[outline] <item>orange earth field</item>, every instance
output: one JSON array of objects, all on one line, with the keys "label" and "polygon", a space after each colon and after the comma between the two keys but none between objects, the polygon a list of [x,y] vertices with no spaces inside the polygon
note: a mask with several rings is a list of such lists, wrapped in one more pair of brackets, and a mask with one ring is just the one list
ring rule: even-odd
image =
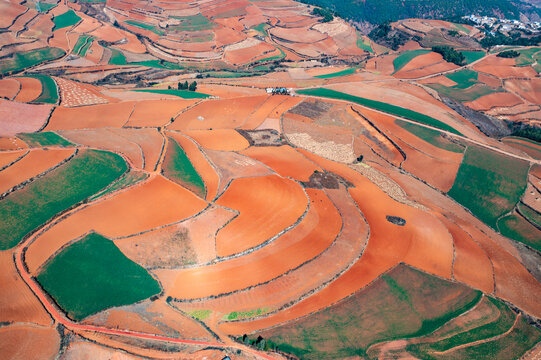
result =
[{"label": "orange earth field", "polygon": [[[73,156],[95,149],[120,155],[129,170],[109,183],[104,191],[49,215],[17,244],[1,238],[0,263],[0,359],[89,359],[287,359],[284,354],[254,348],[234,340],[238,336],[288,324],[333,306],[377,282],[389,271],[404,263],[427,274],[480,291],[485,295],[474,310],[486,309],[487,296],[499,298],[532,323],[541,319],[541,279],[537,246],[508,238],[500,220],[494,229],[448,195],[460,178],[471,148],[480,147],[527,165],[526,183],[509,214],[527,207],[539,217],[541,148],[537,142],[504,135],[490,136],[448,105],[432,85],[457,86],[447,75],[465,69],[477,71],[476,80],[493,91],[461,104],[499,120],[534,126],[541,124],[541,80],[537,63],[524,66],[486,52],[476,63],[457,66],[433,51],[417,56],[395,72],[394,60],[404,52],[423,48],[423,41],[410,40],[396,50],[379,45],[338,16],[324,24],[308,5],[288,0],[181,0],[108,0],[104,2],[61,2],[42,12],[35,3],[10,0],[0,5],[0,215],[9,201],[23,201],[26,187],[57,167],[70,167]],[[94,232],[106,238],[137,268],[157,281],[159,293],[122,306],[108,306],[77,321],[66,316],[70,310],[38,281],[43,270],[74,244]],[[474,26],[457,27],[446,21],[406,19],[390,24],[405,33],[436,37],[454,30],[473,41],[484,35]],[[17,70],[2,70],[19,53],[52,47],[64,51],[60,56]],[[304,95],[302,89],[324,88],[395,106],[384,107]],[[394,348],[405,350],[399,340],[374,344],[369,353],[392,357]],[[54,19],[71,10],[81,19],[60,29]],[[197,93],[176,91],[178,83],[197,81]],[[74,49],[82,35],[93,41],[84,55]],[[474,319],[473,312],[449,320],[444,327]],[[49,75],[57,93],[48,88],[35,75]],[[462,135],[440,132],[438,125],[457,129]],[[287,94],[271,95],[268,88],[285,87]],[[540,229],[535,219],[521,215],[528,226]],[[21,225],[13,218],[9,224],[0,220],[0,228]],[[417,133],[396,119],[416,124]],[[420,119],[396,107],[426,115]],[[48,188],[33,196],[47,197]]]}]

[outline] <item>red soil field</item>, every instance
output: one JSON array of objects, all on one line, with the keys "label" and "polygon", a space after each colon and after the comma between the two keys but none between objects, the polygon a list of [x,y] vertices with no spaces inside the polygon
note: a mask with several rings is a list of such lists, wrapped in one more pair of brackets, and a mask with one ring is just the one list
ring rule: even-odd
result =
[{"label": "red soil field", "polygon": [[257,42],[254,46],[246,47],[238,49],[230,50],[226,49],[224,59],[228,62],[234,65],[242,65],[260,59],[275,56],[277,56],[281,53],[273,46],[263,42]]},{"label": "red soil field", "polygon": [[[140,101],[135,104],[135,108],[128,121],[125,126],[144,127],[153,127],[162,126],[170,122],[171,118],[176,117],[180,112],[196,103],[196,100],[150,100],[148,101]],[[184,122],[183,117],[180,120]]]},{"label": "red soil field", "polygon": [[164,143],[164,138],[156,129],[148,128],[135,129],[127,128],[123,128],[121,129],[109,129],[110,132],[128,140],[129,141],[138,145],[144,156],[144,169],[150,172],[154,171],[157,166],[161,152],[162,146]]},{"label": "red soil field", "polygon": [[55,359],[60,347],[60,336],[55,328],[45,328],[29,325],[12,325],[0,328],[0,352],[5,359]]},{"label": "red soil field", "polygon": [[453,237],[455,249],[455,257],[453,269],[453,274],[456,280],[460,281],[489,294],[494,291],[494,284],[492,264],[487,255],[471,236],[453,222],[442,215],[439,218],[445,225]]},{"label": "red soil field", "polygon": [[221,27],[214,31],[215,35],[215,42],[217,47],[221,47],[239,42],[245,39],[247,37],[242,33],[234,30],[230,28],[225,27]]},{"label": "red soil field", "polygon": [[109,328],[125,329],[142,333],[149,333],[159,335],[166,335],[164,331],[160,330],[157,326],[154,326],[145,321],[139,314],[123,310],[110,309],[103,312],[101,312],[97,315],[92,316],[82,321],[82,323],[92,325],[103,326]]},{"label": "red soil field", "polygon": [[70,49],[70,48],[67,34],[70,29],[71,28],[67,27],[54,31],[51,38],[49,38],[48,43],[50,47],[57,47],[62,49],[67,52],[72,49]]},{"label": "red soil field", "polygon": [[279,147],[251,147],[241,152],[243,154],[263,163],[271,168],[278,174],[283,177],[290,177],[299,181],[309,181],[310,176],[316,171],[322,171],[322,169],[306,158],[289,145],[284,145]]},{"label": "red soil field", "polygon": [[13,100],[13,99],[18,93],[21,87],[21,86],[18,80],[13,78],[8,78],[10,79],[4,79],[0,80],[0,97],[3,98],[8,98],[9,100]]},{"label": "red soil field", "polygon": [[537,78],[535,79],[527,80],[517,79],[513,79],[505,81],[505,86],[506,90],[513,92],[517,94],[523,98],[537,105],[541,104],[541,79]]},{"label": "red soil field", "polygon": [[120,153],[128,158],[130,165],[139,169],[144,168],[144,155],[141,148],[137,144],[132,142],[118,134],[114,133],[108,129],[97,128],[99,129],[75,130],[61,130],[56,132],[72,142],[77,144],[99,149]]},{"label": "red soil field", "polygon": [[281,178],[275,175],[262,177],[239,179],[234,180],[224,193],[215,203],[239,211],[239,215],[217,233],[216,240],[217,255],[221,257],[228,256],[242,252],[261,244],[293,224],[305,211],[308,204],[308,200],[302,188],[296,183],[290,180]]},{"label": "red soil field", "polygon": [[181,121],[176,121],[167,128],[173,130],[211,129],[235,128],[243,124],[250,114],[254,111],[266,100],[267,96],[253,96],[233,99],[215,100],[209,100],[201,103],[184,112],[181,117]]},{"label": "red soil field", "polygon": [[116,42],[122,40],[125,36],[125,31],[124,31],[109,24],[105,23],[102,26],[91,32],[90,35],[94,36],[105,41],[112,42]]},{"label": "red soil field", "polygon": [[28,323],[33,323],[45,326],[51,325],[52,321],[45,309],[20,277],[16,269],[13,259],[13,251],[1,251],[0,256],[0,306],[2,309],[2,321],[15,323],[19,322]]},{"label": "red soil field", "polygon": [[181,299],[201,298],[235,291],[268,281],[300,265],[316,256],[329,247],[340,231],[342,224],[340,215],[332,203],[322,190],[306,189],[310,200],[310,207],[306,215],[300,223],[291,230],[268,245],[248,255],[203,267],[180,270],[174,286],[169,292],[171,296]]},{"label": "red soil field", "polygon": [[495,56],[489,56],[473,66],[474,70],[484,73],[490,74],[502,79],[517,78],[533,78],[537,76],[537,72],[529,66],[518,67],[514,66],[515,59],[509,59],[499,58]]},{"label": "red soil field", "polygon": [[442,75],[434,77],[431,77],[427,79],[419,80],[418,83],[423,84],[439,84],[447,87],[451,87],[457,85],[457,83],[450,79]]},{"label": "red soil field", "polygon": [[515,106],[523,103],[523,101],[517,96],[511,93],[505,92],[498,92],[483,96],[479,98],[474,101],[465,103],[468,106],[475,110],[485,111],[495,107],[504,107],[506,108]]},{"label": "red soil field", "polygon": [[123,351],[119,350],[115,350],[110,348],[87,341],[77,340],[73,340],[65,349],[63,353],[63,358],[71,360],[88,360],[88,354],[92,354],[92,359],[95,360],[140,360],[140,357],[129,355]]},{"label": "red soil field", "polygon": [[[423,270],[450,279],[453,255],[452,238],[441,222],[429,213],[398,203],[391,199],[373,184],[346,166],[317,157],[301,150],[307,157],[311,157],[323,167],[340,175],[356,185],[349,190],[370,225],[370,239],[361,259],[339,278],[315,294],[280,312],[263,319],[248,322],[223,324],[222,329],[229,334],[243,334],[278,324],[314,312],[331,304],[367,285],[383,272],[402,261]],[[406,219],[406,223],[403,227],[392,224],[385,220],[385,215],[394,215]]]},{"label": "red soil field", "polygon": [[208,150],[205,153],[215,166],[216,170],[219,175],[220,179],[218,194],[221,194],[233,179],[249,177],[265,176],[273,173],[264,165],[248,157],[232,152],[223,152]]},{"label": "red soil field", "polygon": [[4,151],[0,152],[0,169],[4,168],[5,167],[23,157],[27,154],[28,154],[28,151],[24,150],[19,150],[17,151]]},{"label": "red soil field", "polygon": [[1,137],[1,134],[0,137],[0,150],[12,150],[28,148],[27,144],[18,138],[14,137]]},{"label": "red soil field", "polygon": [[384,56],[379,56],[368,60],[366,66],[366,70],[380,73],[386,75],[391,75],[394,71],[394,67],[393,62],[397,55],[388,55]]},{"label": "red soil field", "polygon": [[15,101],[24,102],[29,102],[36,99],[42,92],[42,88],[41,81],[35,78],[25,77],[21,77],[17,79],[21,85],[21,89],[15,98]]},{"label": "red soil field", "polygon": [[109,238],[115,238],[128,236],[180,221],[196,214],[206,207],[206,202],[202,200],[186,189],[160,176],[156,176],[142,184],[131,188],[112,197],[94,203],[74,213],[45,232],[30,245],[26,254],[26,262],[31,272],[35,272],[49,257],[72,240],[92,230]]},{"label": "red soil field", "polygon": [[493,76],[491,76],[484,74],[479,73],[478,76],[478,81],[482,82],[486,84],[491,87],[497,88],[502,86],[502,80]]},{"label": "red soil field", "polygon": [[56,150],[45,150],[38,149],[30,151],[29,154],[19,161],[6,169],[0,172],[0,194],[8,190],[24,181],[33,177],[53,167],[74,153],[74,149]]},{"label": "red soil field", "polygon": [[283,113],[278,113],[280,105],[288,99],[290,98],[290,96],[276,95],[275,96],[271,96],[256,110],[250,115],[246,121],[240,128],[249,130],[254,129],[264,122],[268,117],[279,118]]},{"label": "red soil field", "polygon": [[0,22],[0,28],[6,28],[12,25],[15,20],[15,18],[25,12],[27,9],[26,7],[14,1],[5,1],[0,4],[0,11],[2,15]]},{"label": "red soil field", "polygon": [[121,102],[123,103],[102,104],[86,107],[77,107],[73,108],[57,107],[53,113],[48,124],[44,131],[58,130],[79,129],[107,127],[122,127],[127,121],[135,106],[135,102]]},{"label": "red soil field", "polygon": [[287,28],[275,27],[270,30],[270,33],[274,36],[280,39],[295,43],[313,43],[324,40],[328,36],[317,31],[313,30],[309,28]]},{"label": "red soil field", "polygon": [[220,184],[220,178],[215,169],[205,155],[191,139],[179,133],[171,132],[167,132],[167,136],[172,138],[181,146],[205,184],[206,192],[206,201],[212,201],[217,197]]},{"label": "red soil field", "polygon": [[[327,195],[341,214],[343,226],[335,241],[319,255],[302,266],[283,275],[269,282],[232,294],[216,298],[190,303],[190,305],[205,309],[209,308],[222,313],[243,310],[251,310],[255,308],[278,308],[287,303],[296,301],[303,295],[321,286],[344,270],[359,256],[366,245],[368,238],[368,225],[358,210],[355,204],[344,187],[337,189],[324,189]],[[291,230],[286,236],[291,236],[295,230]]]},{"label": "red soil field", "polygon": [[[435,63],[420,68],[414,69],[404,72],[402,68],[399,73],[395,74],[395,77],[406,79],[414,79],[432,75],[440,73],[458,68],[458,67],[453,64],[443,61]],[[418,57],[425,56],[426,55],[422,55]]]},{"label": "red soil field", "polygon": [[0,137],[12,136],[22,132],[35,132],[41,129],[45,123],[51,111],[52,107],[51,105],[44,105],[26,104],[0,99],[0,118],[2,121],[0,124]]},{"label": "red soil field", "polygon": [[218,129],[214,130],[190,130],[184,131],[185,134],[193,139],[201,146],[210,150],[225,151],[239,151],[248,148],[250,145],[246,139],[236,131],[232,129]]}]

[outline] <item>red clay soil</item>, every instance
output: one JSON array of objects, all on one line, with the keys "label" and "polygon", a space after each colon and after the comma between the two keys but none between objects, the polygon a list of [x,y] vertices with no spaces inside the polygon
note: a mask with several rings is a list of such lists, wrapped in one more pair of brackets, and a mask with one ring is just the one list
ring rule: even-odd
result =
[{"label": "red clay soil", "polygon": [[[188,107],[196,103],[196,100],[149,100],[147,101],[140,101],[135,104],[135,108],[129,119],[129,120],[126,126],[143,127],[154,127],[163,126],[168,123],[181,112]],[[178,119],[183,121],[183,117]]]},{"label": "red clay soil", "polygon": [[527,154],[533,158],[541,161],[541,147],[531,143],[531,142],[514,138],[503,138],[502,141],[511,147],[519,150],[522,152]]},{"label": "red clay soil", "polygon": [[253,46],[243,48],[234,50],[228,50],[225,52],[224,59],[229,63],[236,65],[241,65],[249,63],[257,60],[262,59],[267,57],[278,56],[280,53],[275,47],[269,44],[263,42],[259,42]]},{"label": "red clay soil", "polygon": [[222,193],[232,180],[239,178],[265,176],[273,173],[264,165],[248,157],[232,152],[223,152],[208,150],[205,153],[215,166],[217,173],[219,174],[220,182],[218,194]]},{"label": "red clay soil", "polygon": [[127,121],[134,107],[135,102],[121,102],[123,103],[101,104],[93,106],[69,108],[61,107],[57,107],[53,113],[48,124],[45,129],[45,131],[94,128],[105,127],[122,127]]},{"label": "red clay soil", "polygon": [[385,75],[391,75],[394,71],[394,67],[393,62],[397,55],[386,55],[382,56],[378,56],[368,60],[366,66],[366,70],[378,73]]},{"label": "red clay soil", "polygon": [[437,84],[442,85],[447,87],[451,87],[457,85],[457,83],[443,75],[439,75],[441,76],[431,77],[427,79],[419,80],[418,83],[426,85],[427,84]]},{"label": "red clay soil", "polygon": [[25,156],[28,152],[27,150],[18,150],[14,151],[4,151],[0,152],[0,169],[4,168]]},{"label": "red clay soil", "polygon": [[27,144],[18,138],[14,137],[1,137],[1,134],[0,136],[0,150],[12,150],[23,149],[28,148]]},{"label": "red clay soil", "polygon": [[113,43],[122,40],[125,36],[125,31],[106,23],[103,23],[100,27],[90,33],[90,35],[94,36],[102,40]]},{"label": "red clay soil", "polygon": [[513,92],[517,94],[523,98],[537,105],[541,104],[541,79],[537,78],[529,80],[517,79],[513,79],[505,81],[505,86],[506,90]]},{"label": "red clay soil", "polygon": [[0,352],[4,359],[55,359],[60,348],[60,336],[55,328],[45,328],[29,325],[11,325],[0,328]]},{"label": "red clay soil", "polygon": [[201,146],[207,149],[219,151],[239,151],[248,148],[250,145],[246,139],[236,131],[232,129],[218,129],[214,130],[190,130],[184,131],[185,134],[193,139]]},{"label": "red clay soil", "polygon": [[0,80],[0,97],[3,98],[7,98],[11,100],[16,96],[19,91],[21,87],[21,86],[18,80],[13,78],[7,78],[9,79],[4,79]]},{"label": "red clay soil", "polygon": [[478,76],[477,80],[486,84],[491,87],[496,88],[501,87],[502,85],[502,80],[493,76],[489,76],[485,74],[479,73]]},{"label": "red clay soil", "polygon": [[87,360],[90,353],[93,360],[141,360],[140,356],[133,356],[128,354],[121,350],[117,350],[113,349],[87,341],[83,341],[78,339],[73,339],[63,351],[63,358],[71,360]]},{"label": "red clay soil", "polygon": [[239,42],[245,39],[246,35],[241,32],[236,31],[233,29],[226,27],[221,27],[218,29],[214,30],[215,36],[215,42],[217,47],[221,47]]},{"label": "red clay soil", "polygon": [[205,155],[192,140],[180,133],[172,132],[167,132],[166,134],[176,141],[181,146],[193,165],[197,172],[201,177],[205,185],[206,191],[206,197],[207,201],[212,201],[217,197],[220,184],[220,178],[215,169]]},{"label": "red clay soil", "polygon": [[216,242],[217,256],[222,257],[242,252],[261,244],[295,223],[305,211],[308,204],[308,200],[302,188],[292,180],[281,178],[275,175],[262,177],[238,179],[234,180],[224,193],[215,203],[239,211],[239,215],[217,233]]},{"label": "red clay soil", "polygon": [[[60,48],[67,52],[71,51],[70,47],[70,43],[69,43],[67,34],[70,30],[69,26],[64,28],[60,29],[53,32],[53,34],[51,38],[49,38],[48,43],[50,47],[55,47]],[[75,44],[73,42],[72,46]]]},{"label": "red clay soil", "polygon": [[482,73],[490,74],[502,79],[517,78],[533,78],[537,76],[537,72],[530,66],[524,66],[520,67],[514,66],[515,59],[505,59],[494,56],[490,56],[477,63],[474,65],[473,69]]},{"label": "red clay soil", "polygon": [[310,176],[316,171],[321,171],[323,170],[294,149],[288,145],[284,145],[279,147],[251,147],[241,152],[241,153],[265,164],[282,177],[290,177],[299,181],[309,181]]},{"label": "red clay soil", "polygon": [[[203,309],[211,309],[223,313],[242,310],[251,310],[255,308],[278,308],[288,303],[297,301],[305,294],[323,285],[344,270],[355,261],[366,245],[368,238],[368,225],[358,210],[344,186],[339,189],[325,189],[326,193],[341,214],[343,225],[342,229],[335,241],[319,255],[302,266],[283,275],[269,282],[232,294],[216,298],[190,303],[190,307],[194,305]],[[291,230],[287,236],[293,235],[295,230]]]},{"label": "red clay soil", "polygon": [[2,17],[0,17],[0,28],[6,28],[12,25],[12,24],[18,16],[24,13],[28,9],[24,6],[15,1],[5,1],[0,4],[0,12],[2,13]]},{"label": "red clay soil", "polygon": [[39,237],[30,245],[26,254],[26,262],[32,273],[40,266],[53,254],[72,240],[92,230],[109,238],[123,237],[142,232],[183,220],[196,214],[205,208],[207,203],[184,188],[160,176],[156,176],[142,184],[131,188],[114,196],[92,204],[73,214],[51,228]]},{"label": "red clay soil", "polygon": [[144,170],[151,172],[156,168],[161,154],[161,150],[165,140],[161,134],[156,129],[150,128],[124,128],[120,129],[107,129],[112,133],[117,135],[129,141],[138,145],[144,156]]},{"label": "red clay soil", "polygon": [[[425,67],[410,70],[406,71],[401,70],[399,73],[395,74],[395,77],[399,78],[408,79],[414,79],[432,75],[437,74],[458,68],[456,65],[446,62],[442,60],[442,61],[428,65]],[[429,53],[425,55],[430,55]]]},{"label": "red clay soil", "polygon": [[453,275],[456,280],[467,284],[486,293],[492,293],[494,290],[494,282],[492,264],[487,255],[479,245],[473,240],[471,236],[458,226],[441,214],[439,218],[445,225],[453,237],[455,252],[455,257],[453,269]]},{"label": "red clay soil", "polygon": [[174,287],[167,293],[175,298],[184,299],[200,298],[232,292],[269,281],[315,257],[331,245],[341,229],[342,223],[339,213],[330,200],[322,190],[306,189],[310,200],[310,207],[306,215],[298,225],[268,245],[248,255],[207,266],[180,270]]},{"label": "red clay soil", "polygon": [[291,97],[290,96],[278,95],[270,96],[257,110],[252,113],[246,121],[240,128],[245,129],[251,130],[256,128],[268,118],[270,117],[275,118],[279,118],[283,114],[278,112],[281,110],[279,108],[281,104]]},{"label": "red clay soil", "polygon": [[0,193],[3,193],[8,190],[24,181],[33,177],[55,166],[62,161],[70,156],[74,153],[74,149],[56,150],[45,150],[37,149],[30,151],[29,154],[19,161],[11,166],[0,172]]},{"label": "red clay soil", "polygon": [[440,54],[434,52],[430,52],[416,57],[409,62],[402,68],[398,72],[394,74],[395,77],[402,78],[416,78],[431,75],[437,72],[429,70],[436,64],[442,64],[445,66],[441,67],[441,72],[457,68],[457,66],[453,64],[445,62]]},{"label": "red clay soil", "polygon": [[45,123],[52,109],[52,105],[39,105],[14,102],[2,99],[0,99],[0,119],[3,119],[0,123],[0,137],[12,136],[22,132],[35,132],[41,129]]},{"label": "red clay soil", "polygon": [[212,129],[235,128],[243,124],[248,117],[254,111],[266,100],[267,96],[258,96],[218,100],[207,100],[184,112],[179,120],[167,127],[172,130]]},{"label": "red clay soil", "polygon": [[489,110],[496,107],[502,107],[506,108],[515,106],[523,103],[523,101],[517,96],[511,93],[505,92],[498,92],[486,95],[479,98],[474,101],[468,102],[464,104],[475,110],[484,111]]},{"label": "red clay soil", "polygon": [[51,319],[46,311],[42,306],[40,302],[29,289],[20,277],[16,269],[13,259],[13,251],[0,251],[0,306],[2,310],[2,316],[1,320],[4,322],[11,322],[34,323],[46,326],[51,325]]},{"label": "red clay soil", "polygon": [[[427,272],[450,279],[453,256],[452,238],[441,222],[431,214],[396,202],[383,193],[379,188],[362,176],[344,165],[326,160],[301,150],[306,156],[311,158],[327,170],[339,174],[354,184],[356,188],[350,188],[349,191],[370,225],[370,238],[362,257],[340,277],[323,289],[289,308],[263,319],[239,323],[227,323],[222,326],[223,331],[229,334],[244,334],[300,317],[323,308],[349,295],[367,285],[388,269],[400,262],[404,262]],[[403,227],[392,224],[386,220],[386,215],[399,216],[407,221]]]},{"label": "red clay soil", "polygon": [[61,136],[76,144],[87,146],[93,148],[120,153],[128,158],[130,165],[139,169],[143,169],[144,161],[142,149],[138,145],[119,135],[114,133],[108,129],[102,128],[97,129],[75,130],[63,130],[57,131]]},{"label": "red clay soil", "polygon": [[327,38],[327,35],[311,29],[307,27],[305,28],[287,28],[275,27],[270,30],[270,32],[273,36],[290,42],[297,43],[313,43],[321,41]]},{"label": "red clay soil", "polygon": [[90,317],[81,322],[84,324],[102,326],[109,328],[123,329],[143,333],[147,333],[159,335],[166,335],[166,333],[157,327],[150,324],[143,319],[139,314],[124,310],[118,309],[110,309]]}]

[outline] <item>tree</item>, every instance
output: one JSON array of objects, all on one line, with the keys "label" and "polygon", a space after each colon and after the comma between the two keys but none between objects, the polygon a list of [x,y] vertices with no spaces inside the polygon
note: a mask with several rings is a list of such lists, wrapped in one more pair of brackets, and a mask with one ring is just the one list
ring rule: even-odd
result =
[{"label": "tree", "polygon": [[196,81],[192,81],[194,82],[190,83],[188,90],[191,91],[196,91],[197,87],[197,83]]},{"label": "tree", "polygon": [[433,51],[442,55],[442,56],[445,61],[453,63],[459,66],[462,66],[465,62],[465,57],[462,53],[457,51],[453,48],[449,46],[435,46],[432,48],[432,52]]}]

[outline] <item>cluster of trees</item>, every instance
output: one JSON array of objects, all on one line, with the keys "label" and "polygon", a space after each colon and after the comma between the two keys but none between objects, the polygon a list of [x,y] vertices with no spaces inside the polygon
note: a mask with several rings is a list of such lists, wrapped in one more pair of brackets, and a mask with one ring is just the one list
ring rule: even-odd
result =
[{"label": "cluster of trees", "polygon": [[323,22],[329,22],[333,20],[334,18],[333,12],[328,9],[324,8],[315,7],[312,11],[312,14],[324,18],[320,21]]},{"label": "cluster of trees", "polygon": [[[372,30],[369,34],[369,38],[376,42],[392,49],[396,50],[403,45],[412,38],[409,35],[405,33],[392,28],[389,22],[385,22]],[[421,39],[417,37],[413,37],[413,41],[420,41]]]},{"label": "cluster of trees", "polygon": [[195,81],[191,82],[193,83],[188,84],[188,81],[184,81],[186,82],[178,82],[177,86],[178,90],[183,90],[196,91],[197,87],[197,82]]},{"label": "cluster of trees", "polygon": [[538,127],[522,123],[510,123],[509,126],[512,132],[512,135],[515,136],[526,138],[536,141],[541,143],[541,127]]},{"label": "cluster of trees", "polygon": [[516,51],[512,50],[509,50],[501,52],[496,55],[497,57],[506,58],[515,58],[521,55],[520,54],[520,53]]},{"label": "cluster of trees", "polygon": [[494,46],[499,45],[529,46],[535,46],[541,43],[541,35],[529,37],[523,36],[522,32],[513,32],[509,37],[499,31],[495,33],[485,33],[485,38],[481,39],[480,44],[485,48],[489,49]]},{"label": "cluster of trees", "polygon": [[276,346],[269,341],[266,341],[262,336],[258,336],[257,339],[251,339],[245,334],[240,338],[238,338],[238,340],[248,346],[251,346],[263,351],[276,350]]},{"label": "cluster of trees", "polygon": [[459,66],[462,66],[465,62],[465,56],[461,53],[457,51],[453,48],[449,46],[433,46],[432,51],[436,52],[442,55],[442,56],[445,61],[453,63]]}]

